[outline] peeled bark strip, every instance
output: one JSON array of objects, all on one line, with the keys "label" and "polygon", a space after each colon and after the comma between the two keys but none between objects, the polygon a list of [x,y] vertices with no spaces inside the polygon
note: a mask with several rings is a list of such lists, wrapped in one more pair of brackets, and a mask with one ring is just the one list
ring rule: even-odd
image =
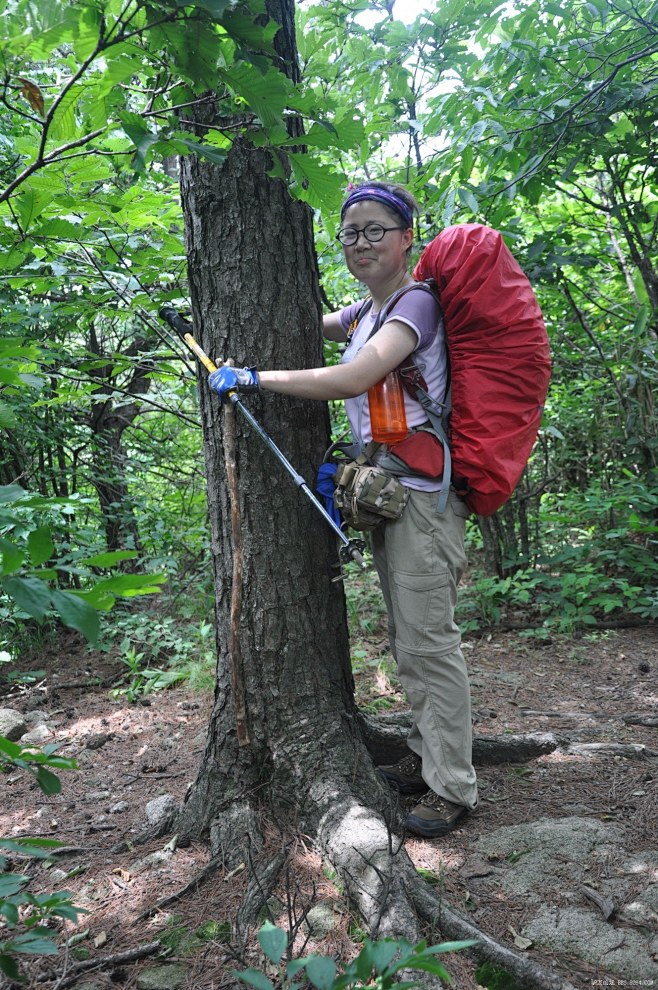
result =
[{"label": "peeled bark strip", "polygon": [[247,719],[240,647],[239,627],[242,609],[243,558],[241,532],[241,518],[236,464],[235,435],[235,410],[229,403],[224,410],[224,450],[230,506],[233,565],[228,648],[228,658],[235,711],[237,740],[240,746],[249,745],[250,741]]}]

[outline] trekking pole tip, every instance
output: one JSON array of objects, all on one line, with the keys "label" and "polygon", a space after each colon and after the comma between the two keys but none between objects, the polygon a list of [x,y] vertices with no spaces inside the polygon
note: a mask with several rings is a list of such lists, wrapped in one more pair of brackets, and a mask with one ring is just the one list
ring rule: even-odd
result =
[{"label": "trekking pole tip", "polygon": [[363,553],[365,549],[365,541],[361,539],[347,539],[341,532],[341,537],[343,540],[343,545],[340,549],[339,557],[342,563],[346,563],[352,560],[360,566],[364,570],[368,569],[368,565],[363,557]]}]

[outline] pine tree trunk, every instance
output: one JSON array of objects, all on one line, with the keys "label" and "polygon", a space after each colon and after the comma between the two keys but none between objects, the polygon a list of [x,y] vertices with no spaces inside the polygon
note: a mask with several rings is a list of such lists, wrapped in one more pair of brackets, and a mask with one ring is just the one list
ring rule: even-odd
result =
[{"label": "pine tree trunk", "polygon": [[[239,414],[235,415],[236,455],[241,521],[241,547],[234,546],[224,450],[224,424],[233,411],[222,409],[218,398],[201,382],[201,393],[216,592],[219,663],[218,689],[204,762],[188,806],[197,825],[214,821],[219,807],[247,792],[257,795],[254,802],[303,817],[309,810],[309,781],[334,772],[365,787],[372,770],[356,725],[342,582],[336,582],[338,556],[335,536],[266,445]],[[201,346],[218,362],[233,356],[237,363],[276,367],[318,366],[322,361],[320,310],[310,211],[290,197],[283,182],[268,178],[270,155],[237,141],[222,169],[189,157],[182,164],[182,189],[187,229],[193,320]],[[326,405],[267,394],[243,400],[288,459],[311,485],[330,435]],[[239,643],[250,745],[237,745],[228,651],[234,553],[243,554],[242,604]]]}]

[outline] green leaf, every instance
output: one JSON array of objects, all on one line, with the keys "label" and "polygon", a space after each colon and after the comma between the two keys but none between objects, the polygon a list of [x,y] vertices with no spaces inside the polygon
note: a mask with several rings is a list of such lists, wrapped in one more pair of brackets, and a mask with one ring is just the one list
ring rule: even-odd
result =
[{"label": "green leaf", "polygon": [[375,942],[372,946],[372,964],[379,974],[388,966],[398,951],[399,947],[398,942],[393,939],[388,939]]},{"label": "green leaf", "polygon": [[21,226],[25,232],[30,228],[34,220],[38,217],[45,207],[49,205],[52,200],[52,196],[45,191],[38,192],[32,189],[28,189],[21,192],[21,194],[12,200],[12,204],[18,213],[21,221]]},{"label": "green leaf", "polygon": [[228,149],[220,148],[214,145],[197,141],[187,138],[181,138],[179,142],[199,157],[204,158],[214,164],[220,165],[224,164],[228,153]]},{"label": "green leaf", "polygon": [[355,961],[356,971],[359,979],[363,982],[368,981],[373,968],[373,955],[374,945],[370,940],[366,940],[365,944],[359,953]]},{"label": "green leaf", "polygon": [[61,793],[61,782],[55,774],[43,767],[39,767],[36,776],[37,783],[39,787],[44,794],[49,795]]},{"label": "green leaf", "polygon": [[286,934],[279,928],[268,922],[258,932],[258,940],[262,950],[269,960],[274,963],[279,962],[286,948],[288,939]]},{"label": "green leaf", "polygon": [[33,566],[37,567],[49,560],[54,551],[54,545],[51,536],[51,531],[49,527],[42,527],[29,533],[28,538],[28,548]]},{"label": "green leaf", "polygon": [[[19,968],[15,960],[9,955],[6,952],[0,951],[0,971],[11,980],[18,981],[20,976]],[[3,943],[0,943],[0,950],[3,948]]]},{"label": "green leaf", "polygon": [[99,554],[83,558],[77,563],[90,567],[107,568],[123,560],[134,559],[139,555],[134,551],[113,551]]},{"label": "green leaf", "polygon": [[0,877],[0,898],[7,898],[17,893],[29,882],[30,878],[24,875],[10,874],[2,874]]},{"label": "green leaf", "polygon": [[645,302],[639,309],[634,323],[632,332],[634,336],[640,336],[644,334],[651,314],[650,306]]},{"label": "green leaf", "polygon": [[233,975],[238,979],[252,987],[256,990],[274,990],[273,984],[261,971],[253,969],[249,969],[239,972],[234,970]]},{"label": "green leaf", "polygon": [[[221,19],[223,28],[230,36],[239,41],[246,44],[249,48],[274,55],[276,53],[273,44],[274,38],[280,26],[271,18],[264,26],[255,19],[252,12],[247,14],[239,8],[226,12],[222,11]],[[225,7],[229,5],[227,1]]]},{"label": "green leaf", "polygon": [[14,742],[9,740],[5,736],[0,736],[0,753],[3,753],[12,759],[19,757],[23,750],[21,746]]},{"label": "green leaf", "polygon": [[12,408],[5,401],[0,401],[0,428],[5,429],[12,429],[16,427],[18,423],[16,416]]},{"label": "green leaf", "polygon": [[[429,972],[448,982],[450,977],[444,965],[437,960],[427,956],[410,957],[405,962],[405,967],[416,970],[420,970],[425,972]],[[396,970],[402,967],[395,967]]]},{"label": "green leaf", "polygon": [[441,943],[433,946],[428,947],[425,951],[432,954],[456,952],[479,944],[477,940],[471,939],[464,940]]},{"label": "green leaf", "polygon": [[133,597],[139,595],[155,593],[160,591],[159,585],[165,583],[167,579],[166,575],[158,574],[127,574],[113,576],[99,581],[90,592],[83,593],[87,601],[91,600],[96,592],[108,593],[125,597]]},{"label": "green leaf", "polygon": [[69,141],[79,136],[80,131],[77,125],[75,109],[78,102],[84,92],[84,87],[80,85],[74,85],[65,94],[56,108],[49,131],[49,137],[57,143]]},{"label": "green leaf", "polygon": [[16,545],[0,536],[0,574],[12,574],[19,570],[25,558],[25,554],[15,546]]},{"label": "green leaf", "polygon": [[286,975],[289,980],[293,979],[306,965],[307,960],[305,957],[289,961],[286,965]]},{"label": "green leaf", "polygon": [[314,158],[310,154],[296,153],[289,153],[289,159],[292,165],[295,181],[291,190],[297,197],[306,201],[314,208],[321,208],[333,213],[338,212],[342,198],[342,191],[343,179],[318,158]]},{"label": "green leaf", "polygon": [[230,89],[245,101],[266,127],[272,127],[281,122],[291,88],[291,84],[285,75],[277,69],[270,69],[264,74],[245,62],[239,62],[227,72],[221,70],[217,73]]},{"label": "green leaf", "polygon": [[137,171],[143,171],[145,167],[147,154],[151,146],[157,143],[159,139],[158,135],[151,131],[141,117],[135,113],[125,111],[118,114],[125,132],[136,148],[135,165]]},{"label": "green leaf", "polygon": [[0,504],[16,502],[27,494],[24,489],[17,485],[9,485],[7,486],[0,486]]},{"label": "green leaf", "polygon": [[47,584],[43,581],[33,577],[5,578],[1,583],[7,593],[23,611],[40,622],[49,611],[53,594]]},{"label": "green leaf", "polygon": [[0,892],[0,915],[5,917],[10,926],[18,925],[19,917],[18,909],[14,903],[8,900],[2,900],[2,895]]},{"label": "green leaf", "polygon": [[78,596],[68,592],[52,591],[52,604],[64,624],[81,632],[92,646],[97,642],[99,633],[99,621],[97,613],[88,603]]},{"label": "green leaf", "polygon": [[306,971],[309,981],[319,990],[331,990],[336,973],[336,966],[332,958],[322,956],[309,956],[306,966]]},{"label": "green leaf", "polygon": [[479,203],[471,191],[464,187],[460,187],[458,191],[458,195],[461,202],[476,216],[479,212]]},{"label": "green leaf", "polygon": [[52,955],[57,954],[58,950],[54,933],[47,933],[43,930],[40,932],[32,932],[21,935],[14,939],[12,939],[11,946],[12,951],[20,953],[31,954]]},{"label": "green leaf", "polygon": [[206,10],[215,19],[223,22],[223,16],[227,8],[231,4],[232,0],[196,0],[196,6]]},{"label": "green leaf", "polygon": [[0,838],[0,846],[5,849],[19,853],[25,856],[30,856],[36,859],[51,859],[52,851],[62,847],[63,843],[58,840],[39,837],[22,837],[15,839]]}]

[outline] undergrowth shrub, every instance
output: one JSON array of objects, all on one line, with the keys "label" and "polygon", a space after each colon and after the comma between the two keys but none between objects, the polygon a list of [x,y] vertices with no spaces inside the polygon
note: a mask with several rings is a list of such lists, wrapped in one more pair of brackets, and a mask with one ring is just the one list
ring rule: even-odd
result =
[{"label": "undergrowth shrub", "polygon": [[[437,959],[437,955],[457,951],[477,944],[472,940],[445,943],[429,947],[425,941],[413,945],[404,939],[384,939],[377,941],[366,939],[357,957],[339,972],[334,958],[315,954],[293,960],[290,956],[289,938],[285,931],[267,922],[258,933],[258,941],[267,961],[266,965],[269,972],[275,966],[278,970],[276,986],[284,990],[300,990],[310,984],[318,990],[360,990],[367,987],[385,990],[393,986],[410,988],[422,984],[420,979],[401,982],[396,978],[401,970],[416,970],[434,975],[449,985],[453,982],[445,966]],[[233,972],[236,978],[257,990],[275,990],[275,984],[260,968]]]},{"label": "undergrowth shrub", "polygon": [[[76,922],[79,914],[86,913],[86,909],[75,906],[68,891],[33,894],[28,890],[31,879],[30,875],[9,872],[10,858],[0,852],[0,911],[8,937],[4,937],[5,932],[0,932],[0,972],[12,980],[20,981],[21,973],[17,957],[21,955],[57,955],[57,932],[50,926],[60,919]],[[26,749],[0,735],[0,775],[18,769],[31,773],[43,794],[50,795],[61,792],[61,782],[51,768],[62,769],[77,769],[75,760],[57,756],[55,745],[46,746],[42,751]],[[16,857],[49,860],[54,850],[65,844],[57,840],[40,837],[0,838],[0,848]]]}]

